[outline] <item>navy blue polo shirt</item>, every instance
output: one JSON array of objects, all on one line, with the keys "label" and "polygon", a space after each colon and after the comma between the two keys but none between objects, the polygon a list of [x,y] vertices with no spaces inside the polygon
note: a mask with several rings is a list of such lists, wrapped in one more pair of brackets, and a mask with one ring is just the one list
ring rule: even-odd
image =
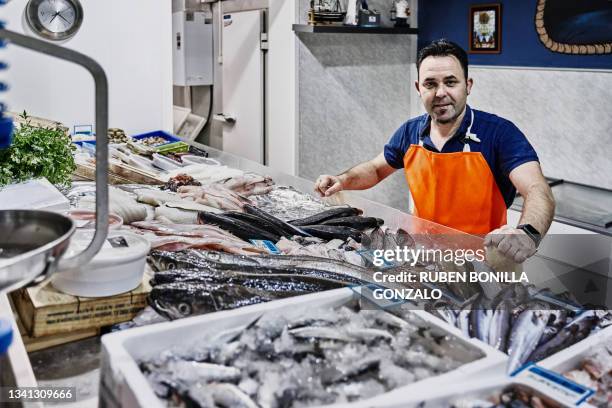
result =
[{"label": "navy blue polo shirt", "polygon": [[[423,138],[423,146],[432,152],[444,153],[461,152],[464,148],[464,142],[469,143],[471,152],[481,152],[489,166],[507,206],[510,207],[516,195],[516,189],[509,179],[509,175],[512,170],[522,164],[533,161],[539,161],[535,151],[525,136],[512,122],[496,115],[473,109],[466,105],[466,111],[461,125],[453,137],[447,141],[441,152],[433,144],[429,135],[431,118],[426,114],[409,120],[398,129],[384,148],[384,156],[389,165],[397,169],[404,168],[403,159],[411,144],[419,145],[419,139]],[[472,111],[474,115],[474,119],[471,129],[471,133],[476,135],[480,142],[465,138],[468,129],[471,121]]]}]

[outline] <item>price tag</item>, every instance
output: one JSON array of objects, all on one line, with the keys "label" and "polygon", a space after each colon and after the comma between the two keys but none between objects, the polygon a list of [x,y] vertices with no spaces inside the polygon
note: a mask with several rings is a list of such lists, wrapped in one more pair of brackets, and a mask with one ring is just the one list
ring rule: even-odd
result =
[{"label": "price tag", "polygon": [[578,405],[584,402],[596,392],[589,388],[574,382],[557,373],[543,368],[532,363],[520,369],[511,375],[526,381],[531,384],[534,388],[539,389],[558,400],[570,405]]},{"label": "price tag", "polygon": [[276,246],[274,243],[268,240],[259,240],[251,239],[250,241],[252,244],[258,248],[265,250],[269,253],[277,255],[282,253],[281,252]]}]

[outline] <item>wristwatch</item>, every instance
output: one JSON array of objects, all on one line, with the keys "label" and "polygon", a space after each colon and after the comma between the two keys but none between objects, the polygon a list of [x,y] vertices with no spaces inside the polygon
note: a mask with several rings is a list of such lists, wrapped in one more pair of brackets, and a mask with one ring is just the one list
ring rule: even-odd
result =
[{"label": "wristwatch", "polygon": [[542,238],[542,237],[539,231],[534,227],[530,224],[520,224],[515,228],[523,230],[535,243],[537,249]]}]

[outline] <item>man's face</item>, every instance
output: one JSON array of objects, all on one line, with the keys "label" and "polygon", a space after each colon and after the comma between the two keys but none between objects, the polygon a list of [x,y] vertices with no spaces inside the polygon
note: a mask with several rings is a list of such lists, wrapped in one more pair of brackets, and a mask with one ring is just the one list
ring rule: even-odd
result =
[{"label": "man's face", "polygon": [[462,67],[458,59],[453,56],[442,56],[438,57],[427,57],[422,62],[419,71],[419,80],[414,83],[426,110],[433,120],[440,124],[446,124],[455,121],[465,109],[467,97],[471,91],[472,83],[472,78],[466,82]]}]

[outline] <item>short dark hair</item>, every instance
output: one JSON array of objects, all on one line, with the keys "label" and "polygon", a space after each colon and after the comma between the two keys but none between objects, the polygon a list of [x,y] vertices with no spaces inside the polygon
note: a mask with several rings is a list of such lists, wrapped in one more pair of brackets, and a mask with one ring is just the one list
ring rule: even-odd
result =
[{"label": "short dark hair", "polygon": [[460,63],[463,69],[466,82],[468,78],[468,57],[465,50],[455,43],[444,39],[440,39],[430,43],[419,51],[417,61],[417,75],[423,60],[428,57],[455,56]]}]

